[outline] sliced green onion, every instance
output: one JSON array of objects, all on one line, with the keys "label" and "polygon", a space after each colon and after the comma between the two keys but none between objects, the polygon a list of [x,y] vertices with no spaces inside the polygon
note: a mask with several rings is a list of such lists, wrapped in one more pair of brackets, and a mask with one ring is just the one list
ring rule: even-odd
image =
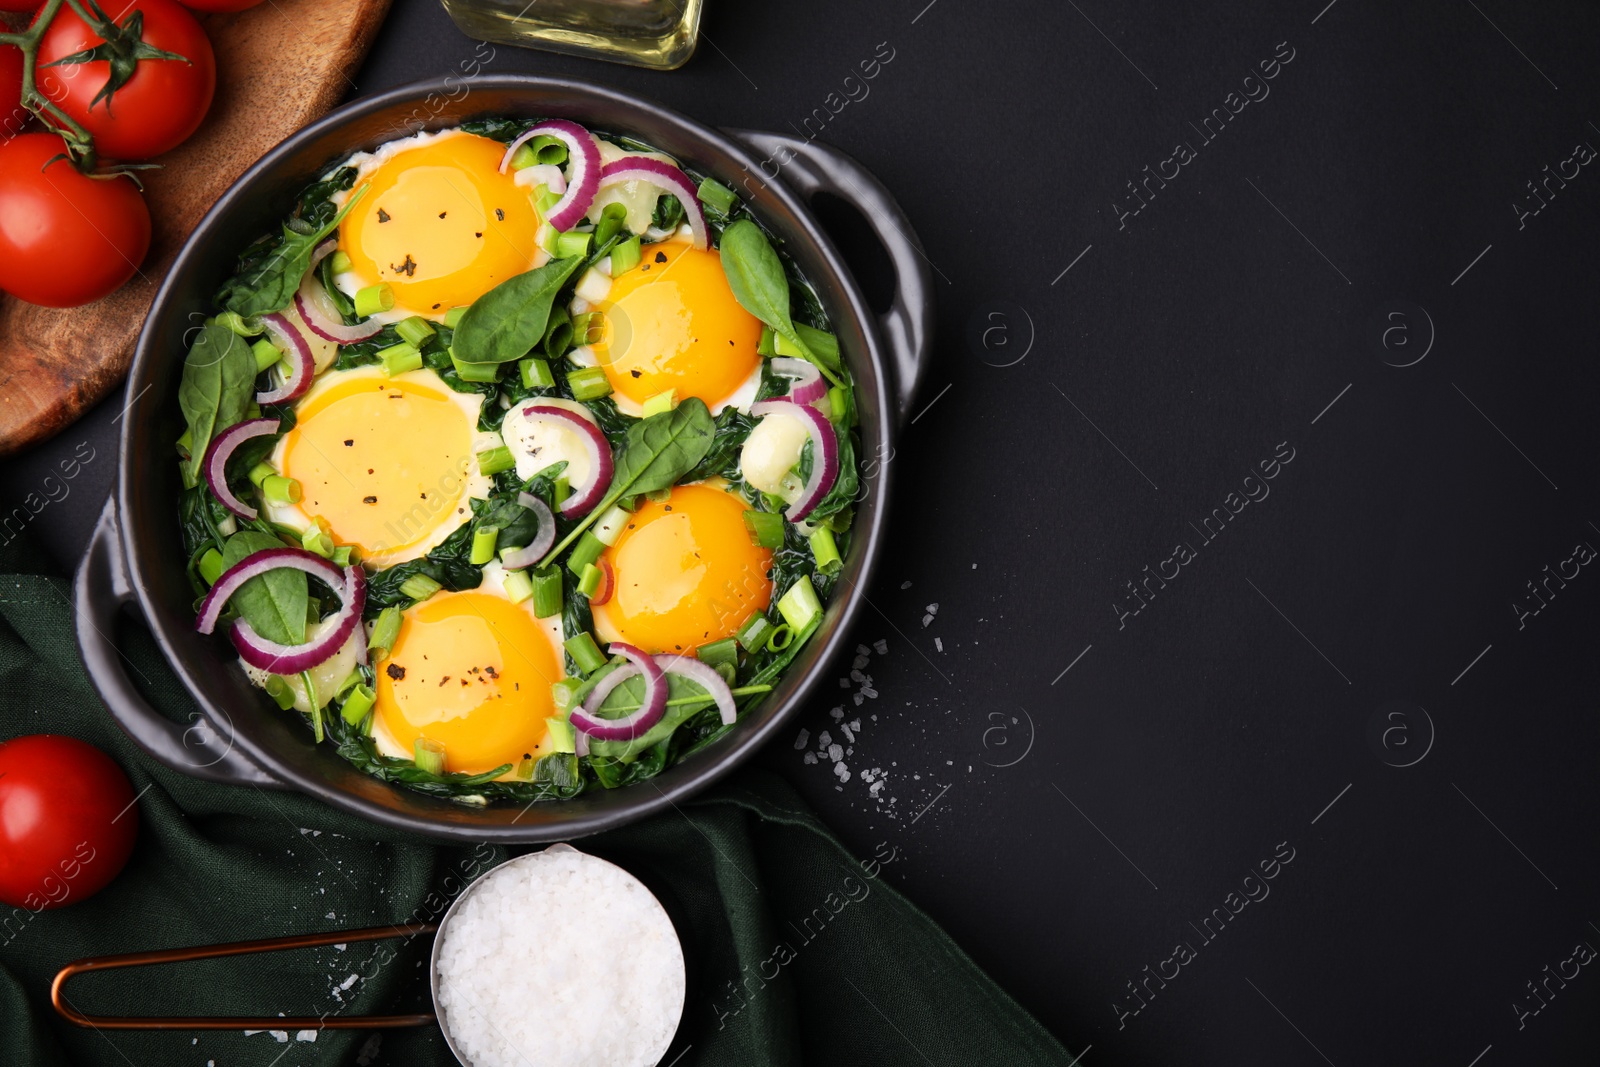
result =
[{"label": "sliced green onion", "polygon": [[300,675],[311,710],[314,738],[317,743],[321,743],[325,737],[321,706],[315,682],[309,670],[303,671]]},{"label": "sliced green onion", "polygon": [[341,715],[344,721],[353,726],[359,725],[371,710],[375,702],[375,692],[371,687],[358,683],[346,698],[341,709]]},{"label": "sliced green onion", "polygon": [[700,646],[696,652],[697,658],[713,667],[728,666],[737,667],[738,657],[738,642],[733,638],[726,638]]},{"label": "sliced green onion", "polygon": [[569,556],[568,567],[573,574],[581,576],[586,566],[594,564],[607,546],[591,531],[585,531],[580,538]]},{"label": "sliced green onion", "polygon": [[546,360],[538,358],[529,358],[519,361],[518,365],[523,386],[530,389],[537,388],[549,389],[555,385],[555,380]]},{"label": "sliced green onion", "polygon": [[314,553],[324,558],[329,558],[333,555],[334,546],[330,537],[317,525],[312,525],[306,529],[301,538],[301,546],[306,550]]},{"label": "sliced green onion", "polygon": [[556,254],[558,258],[569,258],[587,255],[593,234],[587,232],[571,231],[559,234],[556,240]]},{"label": "sliced green onion", "polygon": [[260,487],[263,496],[269,501],[276,504],[287,504],[298,503],[302,495],[302,488],[299,482],[295,479],[279,475],[272,475],[265,478]]},{"label": "sliced green onion", "polygon": [[514,570],[506,572],[503,582],[503,589],[508,599],[515,604],[521,603],[535,594],[535,586],[525,570]]},{"label": "sliced green onion", "polygon": [[252,419],[261,417],[262,411],[259,403],[252,400],[246,409],[247,413],[247,417]]},{"label": "sliced green onion", "polygon": [[838,367],[840,359],[840,350],[836,335],[801,323],[794,323],[795,331],[811,353],[831,367]]},{"label": "sliced green onion", "polygon": [[777,354],[775,346],[775,335],[770,326],[763,326],[757,349],[759,355],[770,357]]},{"label": "sliced green onion", "polygon": [[553,484],[552,491],[552,501],[555,507],[559,508],[568,498],[571,494],[570,482],[564,474],[557,477]]},{"label": "sliced green onion", "polygon": [[729,188],[708,177],[702,180],[697,191],[697,197],[703,204],[724,216],[728,216],[737,202],[737,197]]},{"label": "sliced green onion", "polygon": [[808,537],[817,570],[826,575],[831,575],[839,571],[842,566],[842,562],[833,533],[827,526],[821,526]]},{"label": "sliced green onion", "polygon": [[603,330],[604,318],[599,312],[586,312],[571,317],[571,326],[573,333],[573,339],[576,344],[585,345],[596,343],[603,337]]},{"label": "sliced green onion", "polygon": [[676,397],[676,389],[668,389],[649,397],[642,406],[642,417],[647,418],[653,415],[671,411],[675,407]]},{"label": "sliced green onion", "polygon": [[483,475],[490,476],[514,468],[515,464],[515,459],[507,446],[502,445],[478,453],[477,458],[479,470]]},{"label": "sliced green onion", "polygon": [[342,699],[357,685],[361,683],[362,677],[361,670],[357,669],[351,671],[335,690],[334,699]]},{"label": "sliced green onion", "polygon": [[296,695],[284,677],[277,675],[268,675],[264,687],[266,691],[274,700],[282,711],[295,707]]},{"label": "sliced green onion", "polygon": [[435,336],[436,332],[432,324],[420,316],[413,316],[402,321],[396,325],[396,331],[403,340],[420,349],[429,339]]},{"label": "sliced green onion", "polygon": [[263,325],[255,319],[248,319],[233,311],[225,311],[216,316],[214,321],[239,336],[244,337],[259,336],[263,331]]},{"label": "sliced green onion", "polygon": [[779,625],[772,630],[766,641],[765,646],[768,651],[775,652],[780,652],[788,648],[793,639],[794,632],[790,625],[786,623]]},{"label": "sliced green onion", "polygon": [[249,474],[250,481],[259,489],[267,478],[274,476],[278,472],[267,461],[261,461],[252,468]]},{"label": "sliced green onion", "polygon": [[354,546],[345,545],[334,547],[332,554],[328,557],[333,562],[339,566],[344,567],[350,564],[355,553]]},{"label": "sliced green onion", "polygon": [[613,391],[610,382],[603,368],[599,367],[585,367],[574,370],[566,376],[574,399],[581,401],[597,399],[608,395]]},{"label": "sliced green onion", "polygon": [[653,490],[644,494],[647,500],[653,503],[663,503],[669,500],[672,492],[671,487],[667,487],[657,490]]},{"label": "sliced green onion", "polygon": [[599,589],[603,575],[601,569],[595,564],[591,563],[585,566],[579,580],[578,587],[578,592],[586,598],[592,598]]},{"label": "sliced green onion", "polygon": [[463,381],[472,382],[493,382],[497,380],[500,370],[500,364],[494,363],[470,363],[459,360],[451,350],[450,357],[453,365],[458,375]]},{"label": "sliced green onion", "polygon": [[353,263],[350,256],[342,250],[335,250],[330,259],[329,268],[334,275],[346,273],[353,269]]},{"label": "sliced green onion", "polygon": [[614,505],[603,513],[592,529],[595,537],[603,544],[609,546],[614,544],[625,526],[630,514],[619,505]]},{"label": "sliced green onion", "polygon": [[766,549],[775,549],[783,546],[785,534],[783,517],[776,513],[752,510],[747,510],[743,513],[744,523],[752,544]]},{"label": "sliced green onion", "polygon": [[375,623],[369,642],[375,662],[385,658],[394,645],[398,637],[402,619],[401,610],[398,606],[391,605],[380,612]]},{"label": "sliced green onion", "polygon": [[535,165],[538,161],[537,153],[530,142],[525,142],[516,149],[510,161],[510,167],[514,169],[519,170]]},{"label": "sliced green onion", "polygon": [[788,624],[795,630],[804,630],[821,611],[821,606],[814,587],[808,577],[801,576],[779,600],[778,607],[780,613]]},{"label": "sliced green onion", "polygon": [[540,135],[533,138],[522,147],[529,148],[535,155],[537,163],[559,165],[565,163],[568,157],[567,145],[559,138],[548,135]]},{"label": "sliced green onion", "polygon": [[580,680],[575,678],[567,678],[552,684],[552,701],[556,710],[564,714],[577,706],[581,699],[578,694],[584,683]]},{"label": "sliced green onion", "polygon": [[764,646],[774,627],[770,620],[764,615],[759,613],[752,616],[740,629],[734,638],[746,651],[754,653]]},{"label": "sliced green onion", "polygon": [[457,328],[462,318],[468,309],[468,306],[464,305],[450,308],[446,313],[444,317],[444,322],[446,326],[453,330]]},{"label": "sliced green onion", "polygon": [[379,283],[359,290],[354,299],[354,309],[357,316],[365,318],[381,312],[386,312],[394,308],[395,298],[392,287],[387,283]]},{"label": "sliced green onion", "polygon": [[564,647],[582,673],[589,674],[603,666],[607,661],[606,657],[601,653],[592,635],[586,631],[564,641]]},{"label": "sliced green onion", "polygon": [[853,508],[846,507],[825,519],[825,524],[828,528],[836,533],[842,533],[851,527],[853,520]]},{"label": "sliced green onion", "polygon": [[256,368],[258,373],[264,372],[282,360],[283,352],[270,341],[262,337],[251,345],[251,351],[255,359]]},{"label": "sliced green onion", "polygon": [[594,239],[597,246],[602,246],[621,230],[626,216],[626,208],[621,203],[612,203],[606,205],[603,209],[594,231]]},{"label": "sliced green onion", "polygon": [[424,737],[418,737],[414,743],[414,761],[417,767],[427,773],[441,776],[445,771],[445,746],[440,742]]},{"label": "sliced green onion", "polygon": [[559,614],[564,607],[563,588],[563,580],[559,568],[551,567],[535,573],[532,578],[532,591],[536,618],[543,619]]},{"label": "sliced green onion", "polygon": [[641,244],[639,236],[634,236],[615,245],[611,253],[611,273],[614,278],[637,266],[642,257]]},{"label": "sliced green onion", "polygon": [[201,557],[198,565],[199,573],[208,586],[213,585],[223,572],[224,568],[222,555],[214,548],[209,548]]},{"label": "sliced green onion", "polygon": [[551,717],[546,720],[551,743],[551,750],[560,753],[575,753],[575,730],[567,720]]},{"label": "sliced green onion", "polygon": [[469,560],[472,565],[481,566],[490,562],[495,556],[497,542],[500,531],[499,527],[490,525],[477,528],[474,533]]},{"label": "sliced green onion", "polygon": [[773,341],[774,350],[777,355],[798,358],[803,358],[807,355],[802,348],[784,335],[775,333]]},{"label": "sliced green onion", "polygon": [[386,374],[392,377],[422,368],[423,361],[419,348],[408,342],[402,342],[379,350],[376,354],[382,362]]},{"label": "sliced green onion", "polygon": [[538,761],[530,755],[518,761],[514,774],[520,781],[533,781]]},{"label": "sliced green onion", "polygon": [[408,578],[401,584],[400,589],[401,594],[414,601],[424,601],[442,589],[442,585],[437,581],[426,575],[418,573]]}]

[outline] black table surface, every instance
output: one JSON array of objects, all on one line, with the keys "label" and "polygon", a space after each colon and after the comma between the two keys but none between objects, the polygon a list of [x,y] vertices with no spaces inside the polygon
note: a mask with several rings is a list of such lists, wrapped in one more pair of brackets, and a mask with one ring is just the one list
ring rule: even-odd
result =
[{"label": "black table surface", "polygon": [[[870,654],[861,674],[805,712],[806,751],[787,736],[764,754],[862,855],[892,843],[900,885],[1087,1064],[1591,1064],[1600,1050],[1600,895],[1595,546],[1600,546],[1593,326],[1600,278],[1594,4],[1493,0],[1135,3],[793,2],[742,5],[711,0],[697,58],[669,75],[504,47],[476,51],[483,70],[564,73],[645,93],[712,124],[816,133],[865,162],[902,201],[935,268],[939,331],[914,417],[898,440],[891,540],[856,636]],[[75,562],[113,478],[118,395],[52,442],[4,466],[0,500],[19,502],[67,455],[92,456],[35,525],[64,563]],[[433,0],[398,0],[351,95],[464,69],[476,52]],[[841,744],[843,773],[818,743]]]}]

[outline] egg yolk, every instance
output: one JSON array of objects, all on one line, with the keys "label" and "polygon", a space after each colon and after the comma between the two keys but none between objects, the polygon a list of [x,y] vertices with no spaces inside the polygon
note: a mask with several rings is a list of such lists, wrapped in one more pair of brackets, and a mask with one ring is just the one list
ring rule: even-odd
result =
[{"label": "egg yolk", "polygon": [[301,483],[301,511],[325,522],[336,542],[358,546],[364,559],[374,560],[417,544],[444,523],[455,525],[471,515],[465,496],[474,429],[468,415],[445,391],[408,378],[358,377],[338,382],[303,401],[296,410],[297,424],[285,436],[282,473]]},{"label": "egg yolk", "polygon": [[771,599],[771,551],[752,544],[743,520],[746,502],[727,492],[704,484],[673,487],[667,501],[641,503],[605,556],[612,566],[615,588],[610,599],[592,608],[597,631],[606,641],[626,641],[652,653],[691,653],[699,646],[734,635],[751,616],[766,609]]},{"label": "egg yolk", "polygon": [[613,280],[606,298],[594,308],[602,316],[593,350],[616,392],[640,404],[667,389],[675,389],[678,401],[693,395],[710,405],[725,401],[758,367],[761,323],[739,305],[730,289],[717,252],[697,250],[687,242],[676,241],[644,246],[641,263]]},{"label": "egg yolk", "polygon": [[529,612],[494,594],[469,591],[438,594],[404,613],[397,641],[377,673],[376,717],[397,743],[410,752],[419,736],[443,744],[447,771],[479,773],[541,753],[546,740],[547,718],[554,713],[551,686],[563,676],[550,639]]},{"label": "egg yolk", "polygon": [[452,307],[468,305],[496,285],[531,268],[538,251],[534,238],[540,221],[527,192],[497,170],[505,147],[492,139],[458,133],[399,153],[379,164],[363,183],[367,191],[341,224],[339,247],[350,256],[353,271],[363,286],[384,282],[392,287],[399,308],[427,317],[442,318]]}]

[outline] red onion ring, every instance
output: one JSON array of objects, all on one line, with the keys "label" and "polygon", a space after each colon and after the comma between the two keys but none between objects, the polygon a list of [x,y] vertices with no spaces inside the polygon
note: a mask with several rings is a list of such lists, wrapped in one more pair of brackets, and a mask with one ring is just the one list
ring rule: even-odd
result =
[{"label": "red onion ring", "polygon": [[280,313],[273,312],[262,317],[267,333],[274,343],[285,351],[285,358],[290,369],[283,382],[275,388],[259,392],[255,396],[257,404],[278,403],[299,398],[308,390],[316,373],[313,353],[310,345],[298,328]]},{"label": "red onion ring", "polygon": [[787,399],[775,399],[752,405],[749,412],[756,416],[783,415],[800,418],[805,422],[814,450],[811,472],[800,495],[785,511],[785,518],[793,524],[802,521],[820,504],[834,484],[839,474],[838,442],[831,422],[812,406]]},{"label": "red onion ring", "polygon": [[545,404],[533,404],[523,409],[524,416],[543,421],[553,420],[558,424],[577,431],[590,461],[591,470],[589,479],[581,485],[573,485],[571,494],[560,507],[561,516],[571,519],[585,515],[599,503],[610,485],[614,470],[613,458],[609,443],[598,427],[587,419],[566,408]]},{"label": "red onion ring", "polygon": [[382,330],[383,324],[370,319],[353,326],[345,324],[341,313],[317,278],[316,270],[322,259],[337,250],[337,238],[328,238],[314,250],[308,269],[294,300],[297,311],[310,330],[321,339],[339,344],[351,344],[370,339]]},{"label": "red onion ring", "polygon": [[[665,713],[668,686],[664,674],[654,658],[636,647],[625,643],[615,642],[609,646],[609,653],[622,655],[629,660],[629,665],[618,668],[600,682],[585,701],[581,709],[573,709],[569,721],[575,729],[595,740],[628,741],[637,738],[657,723]],[[645,688],[640,708],[625,717],[614,719],[597,718],[597,711],[613,690],[623,682],[640,673],[645,677]]]},{"label": "red onion ring", "polygon": [[708,664],[694,657],[677,655],[661,655],[656,657],[656,662],[666,674],[677,674],[694,682],[704,688],[717,705],[723,725],[732,725],[737,719],[736,705],[730,688],[720,674]]},{"label": "red onion ring", "polygon": [[556,525],[552,512],[542,499],[529,493],[518,493],[517,503],[535,513],[539,522],[539,531],[529,545],[503,553],[501,557],[502,566],[509,570],[523,569],[536,563],[555,545]]},{"label": "red onion ring", "polygon": [[258,513],[257,509],[241,501],[232,493],[227,484],[225,468],[228,461],[236,450],[244,441],[277,432],[280,422],[275,418],[260,418],[246,420],[235,424],[215,436],[210,443],[203,464],[204,477],[212,493],[232,513],[247,520],[254,519]]},{"label": "red onion ring", "polygon": [[515,151],[528,141],[538,136],[550,136],[561,140],[568,148],[567,187],[561,198],[545,215],[544,221],[557,231],[565,232],[577,224],[588,211],[599,188],[602,173],[600,151],[594,140],[583,127],[571,121],[556,119],[538,123],[521,134],[509,144],[500,164],[500,172],[506,174]]},{"label": "red onion ring", "polygon": [[252,666],[280,674],[293,674],[313,668],[337,653],[359,625],[365,601],[366,579],[358,564],[342,568],[306,550],[285,547],[264,549],[251,554],[220,575],[202,603],[195,626],[201,634],[211,634],[228,600],[250,579],[280,568],[296,569],[325,581],[341,600],[336,625],[325,634],[299,645],[286,645],[265,640],[243,618],[235,621],[229,635],[242,659]]},{"label": "red onion ring", "polygon": [[628,157],[608,163],[600,173],[599,188],[630,181],[646,181],[675,196],[682,205],[693,235],[694,248],[703,250],[709,247],[709,236],[704,214],[699,202],[697,188],[680,169],[659,160],[641,157]]},{"label": "red onion ring", "polygon": [[770,360],[770,366],[776,375],[794,380],[788,396],[794,403],[809,405],[825,397],[829,388],[818,368],[807,360],[790,357],[776,357]]}]

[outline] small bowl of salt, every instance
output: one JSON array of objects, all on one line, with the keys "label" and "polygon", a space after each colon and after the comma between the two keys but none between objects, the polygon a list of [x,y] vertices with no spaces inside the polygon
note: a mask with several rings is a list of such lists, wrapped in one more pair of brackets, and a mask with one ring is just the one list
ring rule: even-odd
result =
[{"label": "small bowl of salt", "polygon": [[466,889],[443,916],[432,952],[432,988],[439,1024],[452,1053],[467,1067],[523,1067],[555,1063],[568,1067],[652,1067],[662,1061],[679,1027],[686,998],[686,971],[681,943],[665,908],[639,880],[615,864],[561,844],[502,863]]}]

